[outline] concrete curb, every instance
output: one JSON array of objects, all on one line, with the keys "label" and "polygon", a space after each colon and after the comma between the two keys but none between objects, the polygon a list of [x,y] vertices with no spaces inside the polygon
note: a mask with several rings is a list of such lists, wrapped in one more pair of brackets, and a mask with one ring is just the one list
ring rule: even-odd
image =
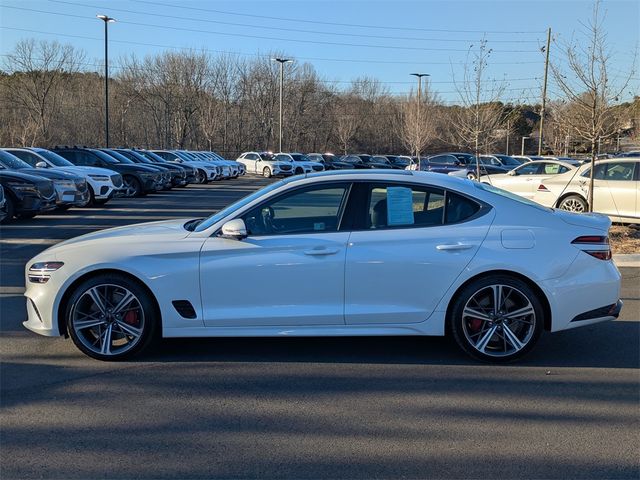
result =
[{"label": "concrete curb", "polygon": [[617,267],[633,267],[640,268],[640,254],[614,254],[613,259]]}]

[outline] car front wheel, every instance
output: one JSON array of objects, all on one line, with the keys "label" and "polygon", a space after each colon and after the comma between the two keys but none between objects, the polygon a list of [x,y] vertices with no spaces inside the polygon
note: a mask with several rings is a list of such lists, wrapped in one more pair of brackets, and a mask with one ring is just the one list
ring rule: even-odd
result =
[{"label": "car front wheel", "polygon": [[125,191],[125,197],[131,198],[132,197],[138,197],[142,195],[142,187],[138,179],[130,175],[126,175],[123,179]]},{"label": "car front wheel", "polygon": [[271,171],[268,166],[263,169],[263,177],[268,178],[272,177],[271,176]]},{"label": "car front wheel", "polygon": [[73,292],[67,304],[66,313],[67,330],[75,345],[88,356],[101,360],[121,360],[138,353],[148,346],[154,336],[157,316],[155,306],[149,295],[139,284],[125,276],[116,274],[102,274],[89,279],[78,286]]},{"label": "car front wheel", "polygon": [[467,354],[484,361],[499,363],[509,362],[521,357],[530,351],[538,340],[542,332],[544,323],[544,311],[538,295],[524,282],[518,278],[501,275],[496,275],[477,280],[468,285],[457,295],[451,310],[449,319],[451,330],[457,343]]}]

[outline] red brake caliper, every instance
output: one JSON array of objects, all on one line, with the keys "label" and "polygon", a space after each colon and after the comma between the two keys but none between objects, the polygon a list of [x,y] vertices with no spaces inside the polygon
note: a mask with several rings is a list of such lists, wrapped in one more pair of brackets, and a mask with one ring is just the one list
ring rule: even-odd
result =
[{"label": "red brake caliper", "polygon": [[482,324],[482,320],[475,318],[471,318],[469,323],[469,327],[473,332],[477,331],[481,328]]},{"label": "red brake caliper", "polygon": [[132,310],[132,311],[127,312],[124,317],[124,321],[128,324],[133,326],[137,326],[138,324],[138,316],[136,312]]}]

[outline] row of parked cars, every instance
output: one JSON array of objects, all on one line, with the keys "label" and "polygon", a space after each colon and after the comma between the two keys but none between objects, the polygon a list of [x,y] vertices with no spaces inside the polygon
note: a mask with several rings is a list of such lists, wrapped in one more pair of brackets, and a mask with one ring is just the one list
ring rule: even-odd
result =
[{"label": "row of parked cars", "polygon": [[17,218],[32,218],[40,213],[55,210],[65,210],[72,207],[95,206],[103,205],[115,197],[140,197],[153,192],[186,186],[192,183],[204,183],[219,180],[236,178],[245,174],[245,167],[241,163],[224,159],[214,152],[175,150],[151,150],[120,148],[93,148],[74,146],[58,146],[50,150],[42,148],[0,148],[0,221],[7,222]]},{"label": "row of parked cars", "polygon": [[[403,169],[427,171],[478,180],[478,166],[480,171],[480,181],[493,185],[546,206],[577,212],[587,212],[588,187],[591,167],[589,162],[568,157],[524,155],[484,154],[478,156],[469,153],[453,152],[417,157],[398,155],[382,155],[352,154],[340,156],[329,153],[277,153],[252,151],[241,154],[237,161],[245,165],[247,172],[265,176],[301,174],[325,170],[352,169]],[[640,223],[640,155],[623,154],[614,159],[597,161],[594,173],[594,203],[596,211],[609,215],[615,221],[627,223]]]}]

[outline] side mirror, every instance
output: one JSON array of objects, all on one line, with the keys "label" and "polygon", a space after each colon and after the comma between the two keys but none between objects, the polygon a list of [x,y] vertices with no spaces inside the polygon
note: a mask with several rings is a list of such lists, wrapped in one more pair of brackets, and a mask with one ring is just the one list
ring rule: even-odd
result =
[{"label": "side mirror", "polygon": [[248,235],[245,223],[242,219],[234,219],[223,224],[221,232],[221,236],[224,238],[239,240],[245,239]]},{"label": "side mirror", "polygon": [[47,163],[43,161],[40,161],[36,163],[35,167],[38,168],[48,168],[48,167]]}]

